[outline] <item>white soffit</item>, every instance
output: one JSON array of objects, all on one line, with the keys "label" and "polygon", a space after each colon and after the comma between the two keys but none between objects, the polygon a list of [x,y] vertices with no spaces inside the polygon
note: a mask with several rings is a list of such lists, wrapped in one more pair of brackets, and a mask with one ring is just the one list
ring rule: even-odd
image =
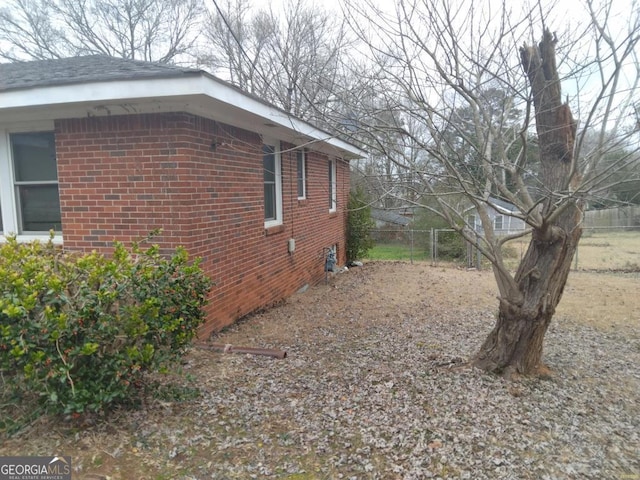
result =
[{"label": "white soffit", "polygon": [[309,148],[333,155],[344,156],[348,158],[364,157],[366,153],[358,148],[276,108],[249,96],[231,86],[205,74],[190,77],[124,80],[37,87],[0,92],[0,123],[21,121],[48,120],[66,118],[175,111],[185,111],[299,145],[308,144]]}]

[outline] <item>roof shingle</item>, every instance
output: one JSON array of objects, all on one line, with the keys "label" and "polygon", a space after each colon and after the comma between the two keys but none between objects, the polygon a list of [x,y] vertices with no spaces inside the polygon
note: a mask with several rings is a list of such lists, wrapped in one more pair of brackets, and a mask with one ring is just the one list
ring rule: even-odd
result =
[{"label": "roof shingle", "polygon": [[102,55],[93,55],[51,60],[46,60],[0,64],[0,91],[79,83],[148,78],[167,78],[203,74],[201,70],[113,57]]}]

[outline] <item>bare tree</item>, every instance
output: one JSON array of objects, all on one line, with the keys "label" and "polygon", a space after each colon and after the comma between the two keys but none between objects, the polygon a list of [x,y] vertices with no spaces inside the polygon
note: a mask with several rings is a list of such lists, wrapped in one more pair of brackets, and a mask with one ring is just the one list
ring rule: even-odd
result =
[{"label": "bare tree", "polygon": [[336,97],[343,88],[343,64],[349,42],[343,24],[328,12],[303,0],[292,0],[286,3],[281,12],[271,8],[251,9],[248,0],[228,0],[224,4],[217,2],[218,9],[210,13],[204,32],[207,44],[200,57],[201,63],[217,71],[242,88],[263,98],[302,118],[326,126],[327,112],[334,108]]},{"label": "bare tree", "polygon": [[[424,203],[478,248],[491,263],[500,294],[496,324],[471,362],[477,367],[506,375],[534,373],[544,368],[542,361],[544,336],[560,300],[582,230],[581,222],[585,201],[637,158],[639,139],[633,113],[633,99],[636,92],[639,68],[637,57],[640,28],[638,7],[616,18],[609,1],[598,6],[595,0],[587,0],[579,10],[587,20],[570,31],[552,32],[552,19],[559,13],[541,2],[519,11],[509,3],[433,0],[398,0],[395,11],[380,10],[374,2],[347,1],[343,10],[367,47],[365,54],[385,68],[375,88],[385,98],[387,114],[376,117],[382,121],[360,123],[357,138],[423,180],[415,194],[433,199]],[[528,229],[515,235],[498,236],[489,213],[498,198],[514,204]],[[529,249],[514,273],[504,264],[503,247],[510,239],[530,235]],[[466,221],[467,208],[474,207],[482,221],[483,235],[478,235]],[[416,163],[407,146],[420,149],[430,160]],[[573,88],[565,100],[561,90],[563,84]],[[588,146],[584,139],[589,136],[597,138]],[[606,168],[600,168],[604,158],[609,158]]]},{"label": "bare tree", "polygon": [[0,11],[0,57],[13,61],[22,60],[56,58],[78,55],[98,54],[165,63],[178,61],[191,53],[197,38],[197,29],[204,10],[200,0],[9,0]]},{"label": "bare tree", "polygon": [[52,4],[46,0],[15,0],[0,7],[0,57],[11,61],[30,59],[38,60],[64,57],[68,52],[62,31],[54,26]]},{"label": "bare tree", "polygon": [[339,89],[341,81],[341,62],[345,60],[346,49],[349,45],[343,23],[339,18],[320,8],[299,0],[291,0],[286,4],[283,19],[278,22],[278,16],[272,10],[270,14],[272,23],[278,26],[278,35],[274,36],[266,63],[267,69],[275,73],[273,77],[277,103],[283,105],[284,109],[300,117],[322,122],[323,114],[335,91]]},{"label": "bare tree", "polygon": [[198,56],[198,62],[203,65],[220,74],[234,84],[248,92],[257,94],[261,83],[260,59],[269,39],[273,34],[261,19],[253,16],[249,0],[227,0],[224,4],[220,1],[216,2],[216,9],[208,12],[203,25],[203,35],[205,42]]}]

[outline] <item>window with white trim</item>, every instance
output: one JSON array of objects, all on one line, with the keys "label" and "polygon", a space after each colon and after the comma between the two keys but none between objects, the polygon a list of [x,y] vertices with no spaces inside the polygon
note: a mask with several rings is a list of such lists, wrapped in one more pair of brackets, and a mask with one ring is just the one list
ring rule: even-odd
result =
[{"label": "window with white trim", "polygon": [[281,176],[281,159],[280,150],[278,142],[268,142],[263,145],[264,194],[265,228],[282,224],[282,199]]},{"label": "window with white trim", "polygon": [[337,193],[336,170],[336,163],[334,159],[330,159],[328,163],[328,174],[329,196],[329,212],[335,212],[337,207]]},{"label": "window with white trim", "polygon": [[476,218],[475,214],[472,214],[467,216],[467,223],[470,228],[475,231],[476,229]]},{"label": "window with white trim", "polygon": [[494,230],[498,231],[503,229],[503,215],[497,215],[494,219]]},{"label": "window with white trim", "polygon": [[50,230],[61,232],[61,215],[58,183],[54,133],[50,131],[30,131],[13,133],[1,132],[0,149],[0,210],[1,214],[0,229],[4,233],[16,233],[20,235],[48,234]]},{"label": "window with white trim", "polygon": [[306,149],[301,149],[296,152],[297,164],[297,196],[298,200],[302,200],[306,199]]}]

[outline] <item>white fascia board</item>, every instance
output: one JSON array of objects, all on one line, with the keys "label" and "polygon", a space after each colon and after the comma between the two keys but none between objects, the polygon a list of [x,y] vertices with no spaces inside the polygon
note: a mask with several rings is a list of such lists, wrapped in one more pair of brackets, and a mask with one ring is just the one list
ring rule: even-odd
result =
[{"label": "white fascia board", "polygon": [[[484,204],[492,209],[498,213],[504,214],[510,216],[518,214],[519,210],[514,205],[514,209],[509,209],[494,203],[490,201],[483,201]],[[464,214],[477,208],[473,205],[472,205],[464,209],[462,213]]]},{"label": "white fascia board", "polygon": [[82,103],[97,105],[102,103],[111,104],[126,103],[141,99],[171,97],[197,94],[202,92],[202,77],[190,77],[186,78],[166,78],[127,80],[47,86],[24,89],[12,90],[0,93],[0,109],[40,107],[51,107]]},{"label": "white fascia board", "polygon": [[275,125],[297,132],[304,137],[308,137],[312,142],[324,142],[340,150],[346,151],[357,157],[366,157],[366,152],[317,128],[312,125],[281,110],[246,95],[227,84],[219,82],[212,78],[203,76],[204,84],[203,93],[210,97],[231,105],[237,106],[269,121]]},{"label": "white fascia board", "polygon": [[[229,85],[205,74],[186,77],[124,80],[39,87],[0,92],[0,123],[2,123],[2,110],[14,112],[24,111],[28,112],[41,111],[48,108],[63,111],[74,112],[73,105],[81,105],[104,106],[107,111],[110,105],[120,105],[157,102],[168,98],[174,105],[184,98],[186,106],[193,105],[193,97],[205,97],[202,99],[226,104],[233,110],[246,112],[264,120],[261,125],[252,125],[257,132],[270,132],[270,128],[277,127],[283,128],[293,133],[290,137],[300,138],[301,143],[309,143],[312,150],[315,142],[325,147],[329,146],[336,150],[336,154],[345,153],[352,157],[365,157],[366,152],[276,108],[249,96]],[[207,113],[206,105],[200,105],[198,115],[214,117],[216,112]],[[227,123],[233,124],[233,119],[228,119]]]},{"label": "white fascia board", "polygon": [[512,210],[496,204],[490,203],[489,204],[496,212],[504,214],[509,216],[515,214],[513,213],[518,213],[517,208],[515,208]]}]

